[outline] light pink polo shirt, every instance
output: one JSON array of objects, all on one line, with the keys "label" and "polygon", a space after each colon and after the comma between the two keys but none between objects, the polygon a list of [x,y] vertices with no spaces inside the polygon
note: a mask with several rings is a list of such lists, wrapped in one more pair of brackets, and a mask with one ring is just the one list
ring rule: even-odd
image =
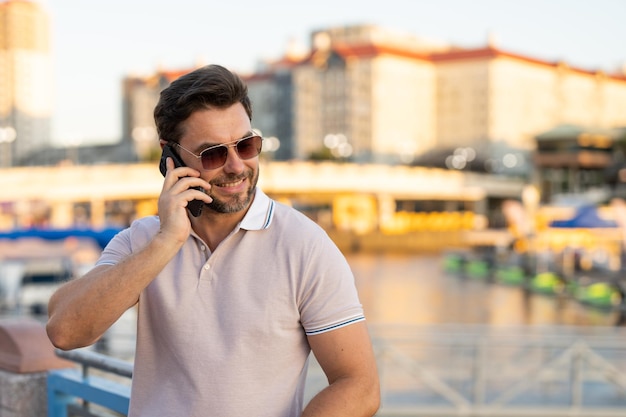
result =
[{"label": "light pink polo shirt", "polygon": [[[139,300],[137,345],[129,417],[185,416],[220,417],[295,417],[301,414],[308,358],[310,351],[306,336],[332,330],[364,319],[351,271],[343,255],[320,227],[298,211],[273,201],[258,188],[252,206],[238,227],[211,253],[201,239],[192,234],[177,255],[142,293]],[[114,238],[103,252],[98,264],[114,264],[145,245],[159,229],[159,217],[148,217],[137,221]]]}]

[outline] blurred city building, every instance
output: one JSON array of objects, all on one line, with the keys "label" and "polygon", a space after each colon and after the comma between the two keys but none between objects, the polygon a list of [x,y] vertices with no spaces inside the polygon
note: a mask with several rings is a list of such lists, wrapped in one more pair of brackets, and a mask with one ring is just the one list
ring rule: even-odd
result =
[{"label": "blurred city building", "polygon": [[[266,137],[270,137],[274,159],[348,159],[353,161],[416,164],[458,169],[459,158],[453,163],[454,151],[476,153],[473,169],[496,171],[498,155],[514,152],[526,159],[526,170],[530,166],[528,152],[535,149],[535,137],[560,125],[576,125],[583,129],[608,129],[626,126],[626,113],[620,110],[626,107],[626,76],[570,67],[565,62],[548,62],[501,49],[491,37],[482,48],[469,49],[425,40],[372,25],[354,25],[329,28],[312,32],[308,51],[289,47],[281,59],[263,64],[252,74],[241,74],[247,81],[255,108],[254,124]],[[190,70],[168,72],[160,70],[146,77],[129,76],[124,82],[125,139],[131,138],[142,155],[150,154],[148,147],[158,148],[151,113],[159,93],[174,77]]]},{"label": "blurred city building", "polygon": [[48,14],[39,3],[21,0],[7,0],[0,3],[0,168],[23,164],[28,154],[37,149],[48,146],[50,142],[50,126],[52,110],[52,70],[49,40],[49,19]]},{"label": "blurred city building", "polygon": [[123,83],[122,124],[122,135],[121,142],[134,147],[139,160],[154,160],[161,156],[158,137],[153,116],[153,112],[159,98],[160,92],[176,79],[199,66],[193,68],[189,69],[174,71],[159,69],[154,73],[146,76],[142,75],[130,75],[124,78]]},{"label": "blurred city building", "polygon": [[253,105],[253,126],[265,136],[264,148],[274,160],[286,160],[293,159],[296,154],[294,136],[294,119],[296,112],[293,82],[293,70],[295,66],[302,58],[298,51],[289,50],[284,58],[277,62],[272,63],[271,70],[263,69],[252,75],[245,76],[249,91],[249,95]]},{"label": "blurred city building", "polygon": [[327,150],[336,157],[369,162],[408,163],[418,154],[437,146],[435,93],[437,86],[435,65],[430,58],[431,54],[450,49],[448,45],[431,43],[409,35],[370,25],[356,25],[316,31],[311,34],[311,51],[294,69],[294,126],[295,158],[305,158]]},{"label": "blurred city building", "polygon": [[[309,47],[289,46],[281,59],[260,64],[253,74],[242,74],[248,84],[254,107],[254,125],[268,139],[265,144],[271,158],[278,160],[336,159],[366,162],[417,165],[528,176],[532,167],[531,151],[535,150],[535,138],[562,125],[574,126],[582,130],[613,129],[626,126],[626,113],[620,111],[626,104],[626,75],[573,68],[562,62],[548,62],[502,50],[491,37],[482,48],[469,49],[432,41],[372,25],[335,26],[311,32]],[[2,26],[2,73],[0,95],[0,144],[3,148],[0,166],[25,165],[54,165],[64,161],[76,163],[132,162],[158,159],[159,147],[152,114],[161,90],[178,77],[200,66],[174,70],[160,69],[149,75],[128,75],[123,81],[122,136],[118,145],[70,146],[62,150],[49,147],[50,103],[50,62],[47,14],[36,2],[2,1],[0,11],[6,24]],[[47,147],[47,152],[30,152]]]},{"label": "blurred city building", "polygon": [[[503,50],[490,36],[483,47],[470,49],[424,39],[373,25],[335,26],[310,33],[310,45],[302,47],[290,44],[281,58],[259,64],[252,74],[240,74],[246,80],[254,107],[253,124],[267,139],[264,145],[267,158],[278,160],[317,160],[330,159],[372,163],[404,164],[530,177],[532,170],[536,139],[562,126],[571,126],[582,131],[614,130],[626,127],[626,113],[619,110],[626,107],[626,75],[573,68],[562,62],[549,62]],[[119,163],[156,160],[160,153],[152,112],[161,91],[177,78],[201,65],[175,70],[160,68],[148,75],[129,74],[123,81],[121,142],[111,145],[71,146],[61,149],[49,147],[50,89],[47,15],[36,2],[11,0],[0,3],[0,12],[7,23],[1,28],[3,53],[0,62],[3,67],[0,92],[0,166],[75,164]]]},{"label": "blurred city building", "polygon": [[599,128],[584,128],[574,125],[560,125],[553,129],[536,136],[536,150],[534,154],[534,168],[533,182],[538,185],[543,203],[575,206],[582,203],[593,204],[602,204],[613,198],[626,198],[626,128],[603,129]]}]

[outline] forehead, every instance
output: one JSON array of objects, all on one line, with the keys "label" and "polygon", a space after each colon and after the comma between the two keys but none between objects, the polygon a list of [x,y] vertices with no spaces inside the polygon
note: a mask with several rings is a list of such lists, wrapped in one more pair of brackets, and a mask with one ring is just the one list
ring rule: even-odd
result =
[{"label": "forehead", "polygon": [[191,114],[190,117],[181,124],[183,134],[181,138],[181,142],[193,142],[198,145],[202,143],[224,143],[236,140],[247,135],[251,130],[251,124],[248,116],[242,104],[238,103],[226,108],[211,108],[198,110]]}]

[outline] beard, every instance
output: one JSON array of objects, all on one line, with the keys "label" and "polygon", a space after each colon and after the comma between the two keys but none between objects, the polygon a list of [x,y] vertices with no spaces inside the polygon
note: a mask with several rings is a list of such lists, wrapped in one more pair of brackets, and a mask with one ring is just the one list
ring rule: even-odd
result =
[{"label": "beard", "polygon": [[[248,178],[250,184],[247,190],[243,193],[232,196],[230,200],[222,200],[213,195],[209,194],[212,197],[213,201],[205,206],[214,212],[219,213],[235,213],[247,209],[251,203],[255,193],[256,186],[258,182],[259,174],[259,169],[255,170],[251,170],[243,176],[243,178]],[[227,176],[212,181],[212,183],[221,183],[235,181],[242,178],[241,176]]]}]

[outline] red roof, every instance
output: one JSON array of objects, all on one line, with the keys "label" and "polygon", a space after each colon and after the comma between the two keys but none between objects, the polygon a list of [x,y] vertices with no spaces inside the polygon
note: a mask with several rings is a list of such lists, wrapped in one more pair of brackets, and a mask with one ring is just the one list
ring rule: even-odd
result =
[{"label": "red roof", "polygon": [[[476,59],[481,60],[500,58],[509,58],[543,66],[554,67],[564,66],[570,71],[580,73],[586,75],[596,75],[604,72],[600,71],[590,70],[572,67],[563,62],[557,61],[551,62],[534,58],[528,56],[505,51],[488,45],[487,47],[474,49],[459,49],[448,52],[432,54],[430,58],[434,62],[450,62]],[[616,80],[626,80],[625,74],[617,74],[613,75],[607,74],[608,78]]]},{"label": "red roof", "polygon": [[343,57],[348,57],[353,56],[365,58],[373,57],[381,55],[391,55],[422,60],[429,60],[428,54],[422,53],[406,48],[389,45],[377,45],[369,43],[371,44],[350,45],[346,44],[341,44],[335,45],[332,49],[338,54]]},{"label": "red roof", "polygon": [[158,72],[158,74],[168,80],[170,83],[175,80],[186,74],[191,72],[197,68],[189,68],[191,69],[177,70],[162,70]]},{"label": "red roof", "polygon": [[[595,75],[604,74],[603,71],[588,70],[569,66],[565,63],[557,61],[551,62],[507,51],[491,46],[473,49],[453,48],[445,52],[425,53],[395,45],[379,45],[371,43],[354,45],[344,44],[335,44],[330,47],[329,52],[333,52],[343,58],[354,57],[366,59],[386,55],[409,58],[436,63],[470,60],[486,60],[498,58],[509,58],[533,64],[555,68],[562,65],[570,71],[588,75]],[[314,49],[304,58],[298,61],[294,60],[289,61],[291,66],[311,62],[314,58],[319,56],[324,51]],[[626,74],[606,74],[607,78],[619,81],[626,81]],[[288,58],[283,58],[280,62],[284,62]]]}]

